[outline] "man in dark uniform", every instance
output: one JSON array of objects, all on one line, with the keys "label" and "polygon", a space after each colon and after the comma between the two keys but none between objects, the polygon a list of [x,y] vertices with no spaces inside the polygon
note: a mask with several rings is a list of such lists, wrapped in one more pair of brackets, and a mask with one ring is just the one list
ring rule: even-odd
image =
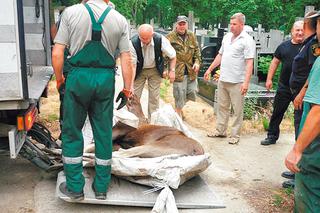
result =
[{"label": "man in dark uniform", "polygon": [[[55,44],[52,55],[52,60],[57,82],[58,90],[65,83],[64,109],[63,111],[64,117],[62,133],[62,156],[66,178],[66,182],[61,183],[59,188],[62,193],[74,200],[81,200],[84,198],[83,189],[85,182],[82,172],[83,138],[81,130],[88,114],[93,130],[95,145],[95,170],[96,174],[92,186],[96,199],[106,199],[106,192],[111,179],[112,132],[113,105],[115,86],[115,65],[114,54],[117,48],[120,52],[121,64],[124,83],[124,88],[118,97],[122,99],[122,107],[126,99],[131,97],[132,79],[134,75],[132,68],[131,57],[129,49],[128,27],[126,19],[119,13],[107,5],[108,0],[90,0],[85,4],[79,4],[69,7],[65,10],[61,19],[59,30],[55,38]],[[70,58],[68,59],[72,67],[69,73],[66,84],[62,73],[64,58],[64,51],[67,45],[69,48]]]},{"label": "man in dark uniform", "polygon": [[[313,11],[307,14],[304,20],[304,29],[305,39],[303,43],[299,53],[294,59],[292,66],[292,71],[289,82],[290,88],[294,98],[294,102],[295,112],[294,117],[295,129],[298,130],[301,128],[299,126],[303,112],[302,107],[302,101],[305,94],[306,88],[304,88],[311,69],[317,57],[313,53],[312,46],[318,43],[318,39],[315,33],[316,33],[317,23],[316,18],[310,18],[317,12]],[[283,181],[283,188],[294,187],[294,177],[295,177],[294,173],[288,172],[283,172],[282,176],[289,179],[288,181]]]},{"label": "man in dark uniform", "polygon": [[[290,102],[294,100],[289,86],[289,80],[292,70],[292,62],[294,58],[298,53],[304,38],[303,29],[303,21],[298,21],[293,24],[291,31],[291,39],[283,42],[278,46],[275,52],[274,57],[270,65],[267,78],[266,85],[267,90],[271,89],[273,84],[272,79],[280,63],[282,63],[282,67],[281,71],[277,90],[273,105],[273,112],[271,117],[268,131],[267,138],[261,141],[261,145],[268,145],[275,144],[279,137],[280,130],[279,126],[288,107]],[[296,131],[296,137],[297,135],[297,129]]]}]

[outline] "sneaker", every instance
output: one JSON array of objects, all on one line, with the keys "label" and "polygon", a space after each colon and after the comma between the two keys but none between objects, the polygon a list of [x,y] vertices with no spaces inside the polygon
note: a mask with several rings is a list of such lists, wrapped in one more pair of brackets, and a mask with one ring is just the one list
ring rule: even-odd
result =
[{"label": "sneaker", "polygon": [[224,138],[227,136],[225,134],[221,134],[217,131],[214,132],[208,133],[207,132],[207,137],[216,138]]},{"label": "sneaker", "polygon": [[62,182],[59,186],[59,188],[60,192],[67,196],[68,197],[72,200],[76,201],[80,201],[84,199],[84,195],[83,191],[78,193],[77,192],[73,192],[68,189],[66,183],[67,182]]},{"label": "sneaker", "polygon": [[290,171],[286,171],[282,173],[281,176],[288,179],[295,179],[295,173],[294,173]]},{"label": "sneaker", "polygon": [[276,140],[272,139],[267,137],[268,138],[264,138],[266,139],[262,140],[260,144],[265,146],[269,145],[276,144]]},{"label": "sneaker", "polygon": [[227,142],[230,144],[235,145],[239,143],[240,139],[240,138],[231,137],[229,141]]},{"label": "sneaker", "polygon": [[92,184],[92,190],[93,190],[95,194],[95,198],[99,200],[105,200],[106,198],[106,192],[96,192],[95,187],[93,182]]},{"label": "sneaker", "polygon": [[285,188],[294,188],[295,186],[295,181],[293,180],[286,180],[288,181],[284,181],[282,184],[282,187]]}]

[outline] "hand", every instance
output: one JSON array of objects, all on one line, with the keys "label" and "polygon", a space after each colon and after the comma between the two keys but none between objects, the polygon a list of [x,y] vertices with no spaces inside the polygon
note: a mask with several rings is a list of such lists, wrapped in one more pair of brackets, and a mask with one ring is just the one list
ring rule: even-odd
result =
[{"label": "hand", "polygon": [[265,85],[267,90],[268,90],[268,91],[272,89],[273,84],[272,80],[267,80]]},{"label": "hand", "polygon": [[247,93],[249,85],[247,84],[249,83],[243,83],[241,86],[240,92],[241,90],[241,95],[245,95]]},{"label": "hand", "polygon": [[59,80],[57,77],[56,84],[56,88],[59,90],[61,86],[61,85],[65,83],[65,79],[63,75],[62,76]]},{"label": "hand", "polygon": [[302,154],[303,153],[299,152],[293,148],[288,154],[286,157],[285,162],[286,167],[291,171],[295,173],[300,172],[300,170],[297,165],[300,160],[302,156]]},{"label": "hand", "polygon": [[170,71],[169,74],[170,83],[173,83],[175,80],[175,72],[174,71]]},{"label": "hand", "polygon": [[129,98],[131,98],[133,94],[134,93],[130,92],[132,91],[124,88],[118,95],[116,99],[116,103],[117,102],[121,99],[121,101],[118,107],[117,106],[117,110],[118,110],[124,107],[126,104]]},{"label": "hand", "polygon": [[166,79],[168,76],[168,70],[164,70],[163,75],[162,73],[162,77]]},{"label": "hand", "polygon": [[192,68],[197,75],[198,73],[200,68],[199,64],[197,64],[195,63]]},{"label": "hand", "polygon": [[294,100],[293,105],[294,103],[294,109],[299,110],[297,109],[302,109],[303,100],[304,96],[303,94],[299,93]]},{"label": "hand", "polygon": [[204,80],[206,81],[210,80],[210,76],[211,72],[208,68],[204,75]]}]

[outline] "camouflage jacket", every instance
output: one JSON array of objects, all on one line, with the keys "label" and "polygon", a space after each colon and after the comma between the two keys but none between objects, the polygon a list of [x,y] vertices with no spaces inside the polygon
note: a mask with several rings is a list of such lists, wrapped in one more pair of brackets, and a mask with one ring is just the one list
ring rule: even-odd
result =
[{"label": "camouflage jacket", "polygon": [[183,81],[184,71],[185,73],[185,66],[187,69],[190,80],[195,80],[197,76],[197,74],[193,71],[192,67],[196,62],[200,67],[201,63],[201,55],[199,47],[195,36],[192,32],[188,31],[186,37],[185,41],[182,40],[176,31],[171,31],[167,36],[168,39],[175,50],[176,52],[176,65],[175,82],[179,82]]}]

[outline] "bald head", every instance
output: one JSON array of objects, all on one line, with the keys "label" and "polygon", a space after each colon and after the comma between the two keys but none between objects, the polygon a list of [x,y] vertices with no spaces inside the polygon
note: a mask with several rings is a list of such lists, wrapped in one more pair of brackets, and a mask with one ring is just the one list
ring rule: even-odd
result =
[{"label": "bald head", "polygon": [[139,37],[141,41],[144,45],[148,45],[150,43],[154,33],[153,28],[151,25],[148,24],[145,24],[141,25],[138,29],[138,31]]}]

